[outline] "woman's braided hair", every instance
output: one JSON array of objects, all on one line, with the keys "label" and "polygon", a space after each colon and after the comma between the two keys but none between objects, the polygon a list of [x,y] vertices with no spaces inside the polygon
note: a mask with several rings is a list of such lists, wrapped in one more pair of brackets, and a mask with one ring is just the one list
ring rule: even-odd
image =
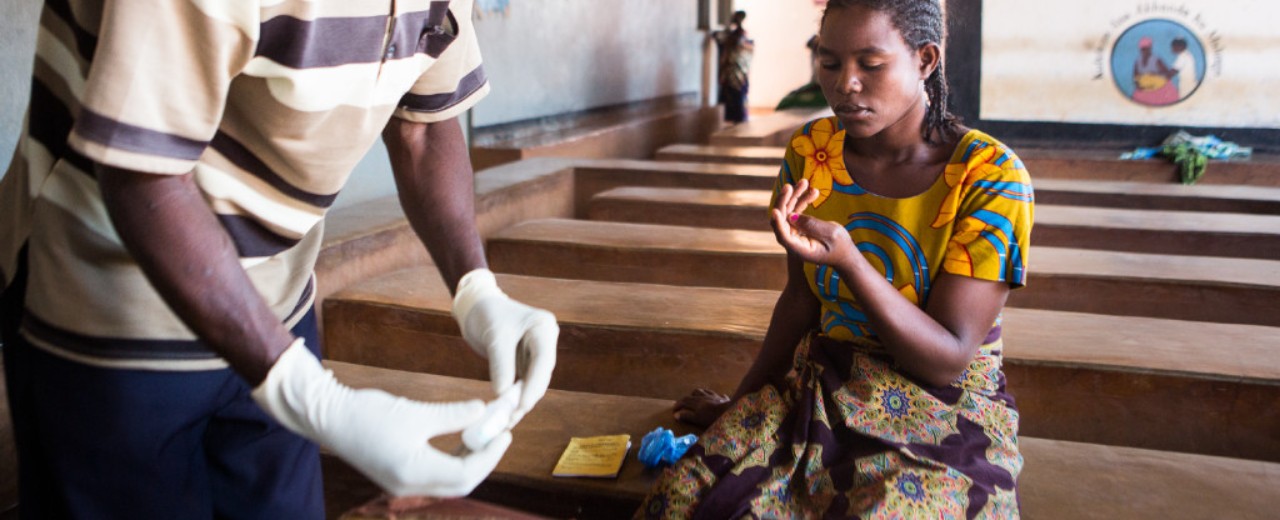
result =
[{"label": "woman's braided hair", "polygon": [[[823,21],[831,10],[861,5],[873,10],[887,13],[909,48],[916,50],[932,42],[941,48],[945,35],[943,9],[938,0],[829,0],[823,15]],[[932,144],[937,144],[959,134],[960,120],[949,112],[947,105],[948,87],[942,61],[924,83],[929,104],[922,131],[923,139]]]}]

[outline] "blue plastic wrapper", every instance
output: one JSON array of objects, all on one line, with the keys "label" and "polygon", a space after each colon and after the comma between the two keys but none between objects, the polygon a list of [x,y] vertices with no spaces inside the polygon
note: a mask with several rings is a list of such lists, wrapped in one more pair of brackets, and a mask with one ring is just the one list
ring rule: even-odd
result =
[{"label": "blue plastic wrapper", "polygon": [[664,428],[658,427],[643,437],[637,455],[638,459],[648,468],[654,468],[664,464],[673,463],[685,454],[688,449],[697,441],[697,436],[692,434],[685,435],[677,438],[672,431]]}]

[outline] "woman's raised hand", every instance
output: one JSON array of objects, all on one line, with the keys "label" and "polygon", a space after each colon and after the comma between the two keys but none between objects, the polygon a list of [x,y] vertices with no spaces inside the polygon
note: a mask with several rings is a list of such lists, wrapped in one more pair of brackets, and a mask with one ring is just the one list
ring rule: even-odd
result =
[{"label": "woman's raised hand", "polygon": [[831,265],[854,255],[857,251],[847,231],[841,226],[835,223],[811,217],[803,214],[804,209],[820,196],[818,190],[810,186],[807,179],[802,179],[794,187],[788,184],[783,186],[771,211],[773,231],[778,242],[791,252],[806,262]]}]

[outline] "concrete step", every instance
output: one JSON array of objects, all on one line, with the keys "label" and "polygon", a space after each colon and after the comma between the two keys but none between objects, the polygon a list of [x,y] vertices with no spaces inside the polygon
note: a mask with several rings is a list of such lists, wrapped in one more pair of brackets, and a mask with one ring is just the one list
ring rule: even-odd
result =
[{"label": "concrete step", "polygon": [[[490,263],[495,271],[522,275],[593,280],[779,290],[786,284],[785,253],[770,232],[556,219],[528,221],[494,234],[488,244]],[[1241,324],[1280,325],[1280,261],[1147,254],[1045,247],[1033,249],[1028,287],[1011,292],[1010,306]]]},{"label": "concrete step", "polygon": [[[1280,461],[1280,367],[1280,328],[1010,308],[1004,312],[1005,371],[1022,414],[1022,428],[1027,434],[1049,438]],[[499,285],[514,299],[555,312],[561,324],[558,364],[551,386],[566,390],[675,399],[700,385],[730,394],[757,354],[778,293],[770,291],[569,280],[499,274]],[[332,360],[476,379],[487,379],[487,364],[466,347],[450,314],[450,294],[434,272],[426,268],[402,271],[349,288],[326,301],[325,354]]]},{"label": "concrete step", "polygon": [[[1035,180],[1044,178],[1155,183],[1178,183],[1180,178],[1176,166],[1166,159],[1134,160],[1120,160],[1115,153],[1104,150],[1053,150],[1028,148],[1015,150]],[[673,144],[659,149],[654,158],[664,161],[701,162],[768,165],[779,166],[785,154],[784,146],[728,146],[685,144]],[[1258,156],[1250,160],[1228,161],[1211,161],[1198,185],[1239,185],[1280,187],[1280,156]]]},{"label": "concrete step", "polygon": [[663,146],[680,142],[705,142],[720,124],[721,112],[714,108],[701,106],[696,99],[667,98],[556,118],[488,127],[474,132],[469,148],[472,164],[477,170],[524,159],[542,157],[608,158],[649,158]]},{"label": "concrete step", "polygon": [[[568,280],[499,274],[499,286],[514,299],[555,312],[561,328],[557,371],[552,381],[553,387],[572,390],[658,397],[674,399],[687,393],[694,383],[731,393],[758,350],[777,292],[765,291]],[[451,295],[437,274],[429,268],[403,270],[350,287],[325,301],[325,342],[327,359],[478,379],[488,379],[487,362],[472,353],[460,337],[460,333],[450,313]]]},{"label": "concrete step", "polygon": [[[1101,208],[1037,203],[1035,210],[1034,245],[1163,254],[1212,256],[1267,259],[1280,259],[1280,215],[1261,215],[1180,211]],[[772,192],[763,190],[717,190],[668,188],[622,187],[599,193],[592,198],[588,214],[591,220],[769,231],[770,227],[767,212]]]},{"label": "concrete step", "polygon": [[766,115],[753,115],[746,122],[729,126],[712,133],[709,139],[709,144],[724,146],[783,146],[789,143],[795,131],[800,127],[812,120],[832,115],[831,109],[825,107],[821,108],[798,108],[775,111]]},{"label": "concrete step", "polygon": [[1115,208],[1280,215],[1280,188],[1263,186],[1224,185],[1200,184],[1189,186],[1173,183],[1156,183],[1043,178],[1035,177],[1033,182],[1037,204],[1047,204]]},{"label": "concrete step", "polygon": [[[1224,518],[1248,520],[1272,518],[1280,492],[1280,464],[1275,463],[1050,440],[1026,436],[1019,438],[1026,465],[1019,481],[1022,515],[1040,520],[1125,518],[1130,520]],[[492,475],[469,497],[557,518],[629,518],[654,482],[657,472],[647,471],[634,458],[634,446],[616,479],[552,478],[551,471],[570,437],[626,433],[638,444],[640,437],[659,426],[672,429],[677,435],[699,432],[672,420],[669,400],[572,392],[552,390],[513,432],[514,442]],[[330,361],[326,363],[340,381],[358,388],[376,388],[422,400],[452,400],[487,396],[490,387],[484,382],[399,371]],[[362,478],[343,463],[326,454],[326,481],[357,481]],[[445,450],[459,443],[453,439],[439,443]]]}]

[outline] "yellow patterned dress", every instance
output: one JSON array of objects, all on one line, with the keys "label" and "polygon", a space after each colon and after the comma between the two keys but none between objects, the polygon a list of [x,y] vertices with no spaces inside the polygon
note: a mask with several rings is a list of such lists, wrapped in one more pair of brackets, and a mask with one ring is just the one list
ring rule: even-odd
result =
[{"label": "yellow patterned dress", "polygon": [[[996,321],[972,363],[957,381],[946,387],[932,387],[899,371],[877,340],[871,323],[832,268],[806,263],[805,270],[812,291],[822,303],[820,326],[798,344],[793,367],[782,387],[768,386],[742,399],[705,432],[686,456],[664,472],[637,514],[637,518],[841,518],[884,519],[1017,518],[1016,480],[1023,463],[1017,445],[1018,415],[1001,371],[1002,351],[1000,319]],[[922,194],[906,198],[883,197],[860,188],[846,171],[843,160],[844,131],[835,117],[809,122],[793,137],[776,187],[808,178],[821,194],[805,214],[844,224],[859,249],[907,299],[923,307],[936,273],[943,272],[1008,283],[1015,288],[1024,285],[1033,212],[1033,193],[1029,177],[1020,160],[1005,145],[978,131],[968,131],[934,184]]]}]

